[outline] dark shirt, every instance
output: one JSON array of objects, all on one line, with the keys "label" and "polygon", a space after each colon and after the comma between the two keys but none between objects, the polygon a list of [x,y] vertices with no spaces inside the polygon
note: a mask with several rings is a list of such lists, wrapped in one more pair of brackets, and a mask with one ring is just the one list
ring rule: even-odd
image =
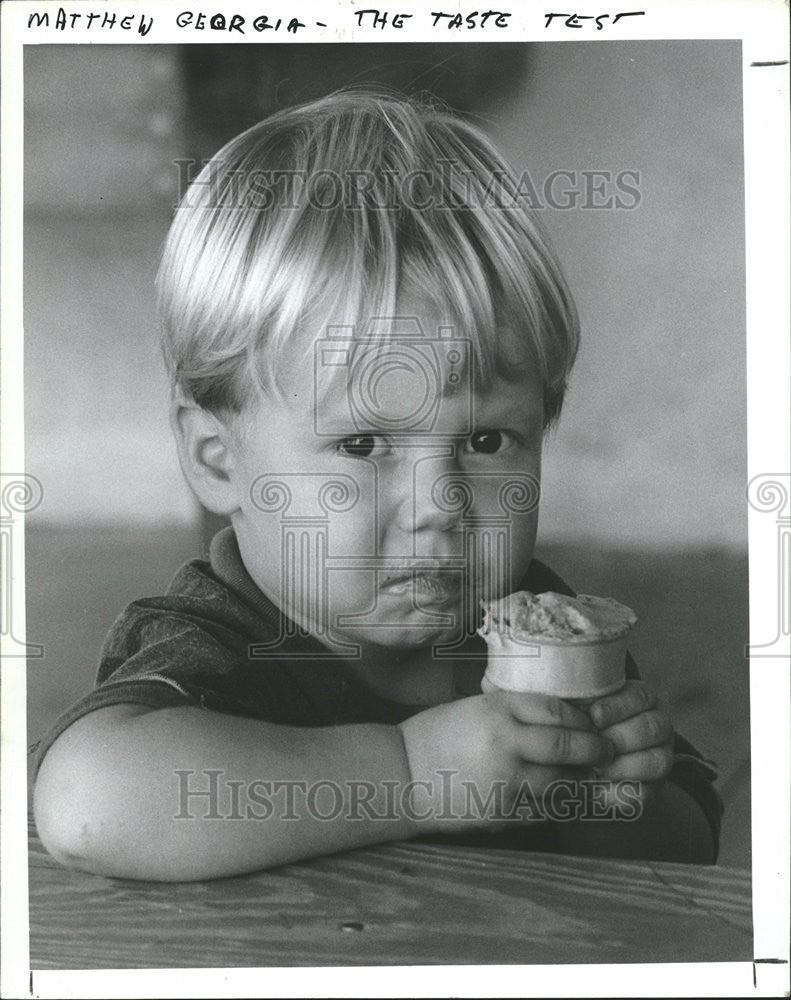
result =
[{"label": "dark shirt", "polygon": [[[114,623],[103,646],[95,689],[61,716],[37,748],[36,770],[53,741],[76,720],[96,709],[112,704],[137,703],[156,708],[190,705],[283,725],[309,727],[371,722],[397,724],[421,708],[383,699],[367,689],[342,658],[332,656],[318,640],[296,628],[261,592],[244,567],[233,530],[227,527],[212,539],[209,562],[194,560],[181,567],[164,596],[138,600],[128,606]],[[703,808],[718,844],[722,804],[711,782],[716,775],[693,746],[676,735],[676,762],[668,779],[685,789]],[[553,823],[505,831],[452,836],[457,843],[549,851],[556,849]],[[534,559],[519,589],[538,593],[548,591],[574,595],[567,585],[546,566]],[[633,660],[628,656],[627,676],[639,676]],[[479,693],[479,673],[473,685],[459,695]],[[482,659],[486,654],[485,644],[480,640]]]}]

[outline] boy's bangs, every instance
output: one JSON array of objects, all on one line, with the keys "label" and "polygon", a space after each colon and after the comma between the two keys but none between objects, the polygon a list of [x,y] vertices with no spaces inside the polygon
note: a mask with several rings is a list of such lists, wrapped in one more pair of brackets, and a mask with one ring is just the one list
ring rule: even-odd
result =
[{"label": "boy's bangs", "polygon": [[[352,374],[348,364],[322,365],[318,353],[337,343],[364,342],[372,349],[387,350],[395,342],[418,338],[428,343],[442,339],[462,342],[477,387],[485,390],[496,376],[514,380],[536,367],[546,382],[548,359],[540,339],[549,332],[533,297],[541,294],[534,286],[531,267],[500,258],[499,243],[515,241],[504,225],[487,234],[487,244],[465,230],[456,213],[446,212],[433,219],[379,217],[376,222],[360,219],[344,233],[325,216],[312,221],[302,245],[295,250],[279,276],[267,267],[270,294],[280,287],[279,301],[270,303],[268,322],[260,316],[258,344],[251,359],[261,387],[284,397],[291,374],[303,379],[309,370],[314,373],[316,399],[321,399],[329,388]],[[298,314],[288,308],[294,301],[304,305]],[[336,231],[329,235],[317,231],[321,224]]]}]

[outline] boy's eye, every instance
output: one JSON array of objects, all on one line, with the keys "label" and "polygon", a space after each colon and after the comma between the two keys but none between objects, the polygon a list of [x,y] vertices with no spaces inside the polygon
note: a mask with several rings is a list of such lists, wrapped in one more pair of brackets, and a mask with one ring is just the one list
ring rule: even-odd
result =
[{"label": "boy's eye", "polygon": [[470,450],[479,454],[495,454],[509,444],[509,438],[504,432],[497,430],[484,430],[474,433],[468,440],[468,446]]},{"label": "boy's eye", "polygon": [[365,434],[361,434],[348,437],[339,442],[336,447],[339,453],[346,456],[362,458],[369,457],[376,449],[380,442],[375,435]]}]

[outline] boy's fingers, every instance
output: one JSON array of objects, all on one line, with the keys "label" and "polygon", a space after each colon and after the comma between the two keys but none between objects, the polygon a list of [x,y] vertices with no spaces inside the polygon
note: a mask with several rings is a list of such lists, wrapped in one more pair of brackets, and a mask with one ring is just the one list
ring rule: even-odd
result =
[{"label": "boy's fingers", "polygon": [[626,754],[662,745],[672,738],[674,729],[669,718],[661,709],[653,709],[608,727],[601,734],[611,741],[618,754]]},{"label": "boy's fingers", "polygon": [[599,735],[568,728],[536,725],[520,731],[518,738],[517,750],[524,761],[529,763],[556,766],[578,765],[606,767],[615,759],[614,747]]},{"label": "boy's fingers", "polygon": [[639,751],[618,756],[609,766],[597,768],[599,778],[612,781],[627,780],[650,782],[658,781],[666,777],[672,768],[673,760],[673,744],[671,740],[662,745]]},{"label": "boy's fingers", "polygon": [[616,723],[654,708],[658,704],[655,692],[640,680],[627,680],[624,686],[618,691],[611,695],[602,698],[590,705],[589,712],[591,719],[598,728],[603,730]]},{"label": "boy's fingers", "polygon": [[528,692],[498,692],[505,696],[509,709],[516,720],[526,725],[549,726],[560,726],[594,733],[596,729],[587,713],[560,698]]}]

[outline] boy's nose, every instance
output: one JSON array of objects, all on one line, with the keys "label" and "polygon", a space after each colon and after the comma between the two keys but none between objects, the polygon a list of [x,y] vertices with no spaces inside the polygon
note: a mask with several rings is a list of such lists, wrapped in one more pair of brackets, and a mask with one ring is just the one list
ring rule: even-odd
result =
[{"label": "boy's nose", "polygon": [[407,533],[434,531],[445,532],[455,530],[464,512],[469,506],[468,488],[460,471],[456,456],[455,446],[451,443],[427,447],[405,448],[406,458],[395,485],[398,494],[397,519],[400,528]]}]

